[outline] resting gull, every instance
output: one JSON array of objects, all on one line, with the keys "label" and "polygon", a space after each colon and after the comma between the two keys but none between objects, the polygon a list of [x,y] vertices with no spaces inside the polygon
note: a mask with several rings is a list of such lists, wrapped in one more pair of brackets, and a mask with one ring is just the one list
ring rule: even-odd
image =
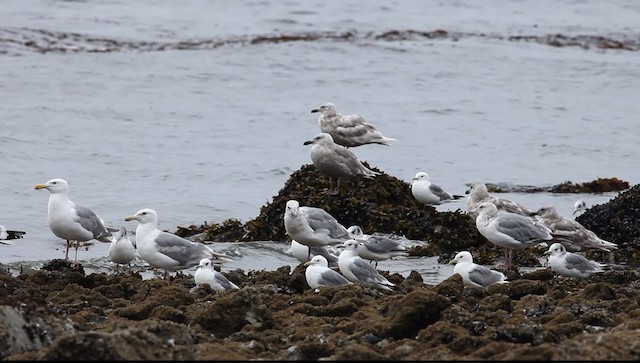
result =
[{"label": "resting gull", "polygon": [[377,268],[378,261],[385,260],[400,256],[408,256],[408,251],[405,245],[399,240],[381,234],[365,235],[360,226],[354,225],[347,229],[353,238],[354,239],[359,242],[357,250],[359,256],[366,260],[375,261],[375,267]]},{"label": "resting gull", "polygon": [[601,239],[592,231],[584,227],[577,221],[565,218],[558,213],[555,207],[551,205],[545,205],[533,214],[540,222],[550,229],[555,240],[562,243],[567,250],[572,252],[581,251],[584,249],[596,249],[609,252],[613,249],[618,249],[617,244]]},{"label": "resting gull", "polygon": [[9,240],[23,238],[23,236],[27,233],[23,231],[9,230],[7,230],[4,226],[0,225],[0,243],[10,245],[13,243],[7,241]]},{"label": "resting gull", "polygon": [[344,276],[328,267],[328,261],[322,256],[316,255],[310,261],[303,263],[307,267],[305,271],[305,277],[308,284],[311,288],[316,289],[321,286],[335,286],[352,284]]},{"label": "resting gull", "polygon": [[372,125],[368,124],[362,116],[356,115],[342,115],[337,113],[334,103],[326,103],[316,109],[311,110],[311,113],[319,112],[321,114],[318,120],[321,132],[330,134],[337,144],[347,147],[354,147],[373,143],[385,145],[390,145],[395,139],[385,137]]},{"label": "resting gull", "polygon": [[157,228],[158,216],[156,211],[149,208],[145,208],[132,215],[125,217],[124,221],[138,221],[139,223],[136,229],[136,244],[138,255],[153,267],[165,270],[165,278],[168,278],[168,271],[175,271],[189,268],[195,266],[204,258],[208,258],[217,263],[222,263],[232,260],[224,254],[216,252],[208,246],[201,243],[190,241],[174,234],[162,231]]},{"label": "resting gull", "polygon": [[117,264],[118,270],[120,264],[128,264],[136,258],[136,251],[134,243],[128,237],[126,228],[121,226],[118,230],[114,232],[112,240],[109,247],[108,254],[111,261]]},{"label": "resting gull", "polygon": [[529,209],[522,205],[506,199],[501,198],[497,198],[489,194],[486,185],[480,182],[474,182],[465,193],[469,195],[467,202],[467,211],[475,220],[478,214],[477,207],[484,202],[491,202],[496,205],[497,209],[529,217],[531,213]]},{"label": "resting gull", "polygon": [[50,193],[48,205],[48,224],[51,231],[58,237],[66,240],[67,244],[65,252],[65,259],[68,259],[68,253],[70,245],[75,241],[76,251],[76,261],[79,243],[89,241],[95,239],[102,242],[111,242],[113,229],[105,226],[103,220],[96,215],[92,210],[88,208],[75,203],[69,199],[69,187],[68,182],[59,178],[49,180],[43,184],[38,184],[33,187],[37,190],[42,189],[47,189]]},{"label": "resting gull", "polygon": [[573,215],[576,216],[582,214],[587,208],[586,203],[585,201],[580,199],[575,202],[574,207]]},{"label": "resting gull", "polygon": [[586,278],[596,273],[603,272],[604,265],[597,262],[586,259],[585,257],[579,254],[567,251],[561,243],[553,243],[548,250],[544,252],[544,255],[549,255],[548,264],[554,272],[562,276],[580,278]]},{"label": "resting gull", "polygon": [[196,287],[206,283],[215,291],[220,292],[233,289],[240,289],[237,285],[230,281],[221,273],[215,270],[212,265],[212,261],[208,258],[204,258],[200,260],[197,270],[194,275],[194,279]]},{"label": "resting gull", "polygon": [[300,206],[298,200],[289,200],[286,204],[284,216],[284,223],[285,229],[288,235],[299,243],[309,247],[307,257],[307,261],[311,259],[311,247],[322,247],[332,244],[341,243],[351,238],[349,233],[346,228],[342,225],[332,216],[321,208],[304,206]]},{"label": "resting gull", "polygon": [[338,263],[340,272],[349,280],[355,283],[359,283],[366,286],[392,291],[395,285],[389,281],[374,268],[371,264],[367,262],[359,256],[357,251],[358,247],[358,242],[352,238],[343,243],[344,249],[339,256],[339,260]]},{"label": "resting gull", "polygon": [[439,186],[430,182],[429,175],[425,172],[418,172],[412,179],[411,192],[415,199],[424,204],[429,205],[438,205],[443,203],[450,202],[463,198],[465,196],[457,195],[452,195],[446,192]]},{"label": "resting gull", "polygon": [[485,288],[496,283],[507,283],[505,275],[501,272],[493,270],[481,265],[474,263],[471,253],[467,251],[461,251],[450,262],[450,264],[455,264],[454,270],[454,274],[457,273],[462,277],[464,286]]}]

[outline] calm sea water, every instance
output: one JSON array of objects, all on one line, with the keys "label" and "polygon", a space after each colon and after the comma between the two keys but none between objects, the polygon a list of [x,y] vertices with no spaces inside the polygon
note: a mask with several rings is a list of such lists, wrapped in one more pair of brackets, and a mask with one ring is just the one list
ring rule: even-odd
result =
[{"label": "calm sea water", "polygon": [[[11,229],[27,230],[26,238],[10,246],[1,246],[0,263],[37,265],[49,259],[63,257],[64,243],[48,231],[46,214],[49,192],[32,190],[34,185],[59,176],[70,182],[71,199],[95,210],[107,223],[135,230],[136,224],[122,219],[147,206],[159,211],[159,228],[174,231],[177,227],[236,218],[244,222],[257,216],[261,206],[271,201],[293,172],[311,161],[303,142],[319,132],[316,115],[309,112],[324,102],[334,102],[341,113],[360,113],[386,135],[398,140],[393,146],[365,145],[353,150],[359,158],[407,182],[418,171],[427,171],[433,181],[452,193],[463,194],[472,181],[546,186],[568,181],[585,182],[601,177],[617,177],[636,185],[640,180],[640,160],[638,156],[640,73],[639,52],[561,47],[506,40],[509,35],[567,34],[639,39],[640,3],[628,1],[353,1],[187,1],[0,1],[0,101],[0,160],[2,164],[0,223]],[[298,261],[286,253],[286,244],[268,242],[219,245],[238,256],[227,268],[275,268]],[[581,197],[591,205],[606,202],[616,195],[501,194],[535,209],[550,202],[565,216],[571,216],[574,201]],[[378,267],[406,274],[417,269],[431,282],[447,278],[452,268],[438,265],[432,257],[381,263]],[[252,44],[237,40],[265,36],[351,31],[355,36],[349,40],[322,40]],[[395,30],[432,31],[438,29],[469,34],[458,39],[377,40],[373,35]],[[107,245],[98,243],[86,251],[79,251],[78,259],[104,267]],[[230,44],[208,49],[174,49],[182,41],[226,41]],[[52,38],[71,51],[40,53],[23,43],[50,44]],[[104,53],[93,39],[139,45]],[[167,43],[170,51],[148,50],[143,42]],[[438,208],[451,211],[464,206],[462,202]]]}]

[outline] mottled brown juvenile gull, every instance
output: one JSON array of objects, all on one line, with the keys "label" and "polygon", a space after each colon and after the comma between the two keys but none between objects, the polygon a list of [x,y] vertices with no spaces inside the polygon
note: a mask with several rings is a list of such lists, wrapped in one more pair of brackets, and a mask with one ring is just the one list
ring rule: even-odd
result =
[{"label": "mottled brown juvenile gull", "polygon": [[224,254],[216,252],[208,246],[201,243],[190,241],[171,233],[162,231],[157,228],[158,216],[156,211],[149,208],[145,208],[132,215],[125,217],[124,221],[138,221],[139,223],[136,229],[136,244],[138,255],[151,266],[165,270],[165,278],[168,278],[168,271],[175,271],[189,268],[195,266],[204,258],[208,258],[217,263],[222,263],[232,260]]},{"label": "mottled brown juvenile gull", "polygon": [[510,268],[512,261],[512,250],[517,249],[522,249],[540,244],[546,241],[553,239],[551,232],[547,227],[527,217],[514,213],[503,211],[498,211],[497,207],[492,202],[482,202],[478,208],[479,215],[476,219],[476,226],[479,232],[494,245],[508,249],[508,265]]},{"label": "mottled brown juvenile gull", "polygon": [[462,277],[464,286],[485,288],[496,283],[507,283],[507,277],[501,272],[492,270],[484,266],[474,263],[471,253],[467,251],[461,251],[448,263],[455,264],[454,270],[454,274],[457,273]]},{"label": "mottled brown juvenile gull", "polygon": [[429,175],[425,172],[418,172],[412,179],[411,192],[415,199],[426,205],[438,205],[444,203],[453,201],[464,198],[464,196],[458,195],[452,195],[446,192],[439,186],[430,182]]},{"label": "mottled brown juvenile gull", "polygon": [[500,210],[518,214],[528,217],[531,215],[531,211],[524,206],[515,202],[501,198],[497,198],[489,194],[486,185],[480,182],[474,182],[465,193],[469,195],[467,201],[467,212],[471,215],[473,219],[476,219],[478,213],[477,209],[480,204],[484,202],[491,202]]},{"label": "mottled brown juvenile gull", "polygon": [[338,263],[340,272],[349,280],[355,283],[359,283],[366,286],[392,291],[395,285],[389,281],[382,275],[369,263],[360,257],[357,252],[358,242],[352,238],[343,243],[345,249],[340,253]]},{"label": "mottled brown juvenile gull", "polygon": [[596,249],[609,252],[613,249],[618,249],[617,244],[599,238],[594,232],[584,227],[577,221],[565,218],[558,213],[555,207],[551,205],[545,205],[533,214],[540,222],[550,229],[555,240],[562,243],[567,250],[572,252],[581,251],[585,249]]},{"label": "mottled brown juvenile gull", "polygon": [[366,177],[373,177],[380,174],[365,167],[350,150],[343,146],[335,143],[331,135],[327,133],[320,133],[310,140],[304,142],[304,145],[312,145],[310,152],[310,156],[313,163],[319,172],[327,176],[331,179],[338,178],[338,189],[340,185],[340,178],[349,178],[358,175],[362,175]]},{"label": "mottled brown juvenile gull", "polygon": [[555,243],[550,246],[548,250],[544,252],[544,255],[549,255],[548,262],[549,267],[557,274],[568,277],[581,278],[587,278],[596,273],[603,272],[604,265],[594,261],[586,259],[584,256],[576,253],[568,252],[561,243]]},{"label": "mottled brown juvenile gull", "polygon": [[316,109],[311,110],[311,113],[320,112],[321,114],[318,120],[319,125],[322,132],[330,134],[336,143],[348,147],[354,147],[366,144],[375,144],[390,145],[395,139],[385,137],[372,125],[368,124],[362,116],[358,115],[347,115],[337,114],[334,103],[326,103]]},{"label": "mottled brown juvenile gull", "polygon": [[[348,230],[332,216],[324,210],[320,208],[304,206],[300,206],[298,200],[289,200],[286,204],[284,216],[284,224],[286,232],[291,238],[308,247],[320,247],[343,242],[351,238]],[[307,260],[311,260],[311,248],[309,248]]]},{"label": "mottled brown juvenile gull", "polygon": [[4,227],[5,226],[0,225],[0,243],[10,245],[13,243],[7,241],[9,240],[23,238],[23,236],[27,233],[23,231],[9,230]]},{"label": "mottled brown juvenile gull", "polygon": [[347,229],[353,238],[354,239],[359,242],[357,250],[359,256],[366,260],[375,261],[375,267],[377,268],[378,261],[386,260],[400,256],[408,256],[408,251],[405,245],[399,240],[381,234],[365,235],[360,226],[354,225]]},{"label": "mottled brown juvenile gull", "polygon": [[116,263],[119,270],[119,264],[128,264],[136,258],[136,251],[134,243],[129,239],[126,228],[121,226],[118,230],[114,232],[112,240],[109,247],[108,254],[109,258],[112,262]]},{"label": "mottled brown juvenile gull", "polygon": [[315,289],[321,286],[338,286],[352,284],[344,276],[328,267],[328,261],[322,256],[316,255],[310,261],[303,263],[307,267],[305,271],[305,276],[307,283],[311,288]]},{"label": "mottled brown juvenile gull", "polygon": [[113,229],[106,227],[102,219],[95,214],[91,209],[75,203],[69,199],[69,187],[68,182],[63,179],[57,178],[50,180],[43,184],[38,184],[33,187],[37,190],[42,189],[47,189],[50,193],[48,205],[48,225],[53,234],[60,238],[65,239],[67,243],[65,254],[65,259],[68,259],[68,251],[71,244],[75,241],[76,254],[75,258],[77,261],[77,253],[80,242],[85,242],[94,239],[103,242],[111,242]]},{"label": "mottled brown juvenile gull", "polygon": [[207,283],[213,291],[220,292],[233,289],[240,289],[237,285],[230,281],[221,273],[215,270],[210,259],[208,258],[204,258],[200,260],[197,270],[194,275],[194,280],[196,287]]}]

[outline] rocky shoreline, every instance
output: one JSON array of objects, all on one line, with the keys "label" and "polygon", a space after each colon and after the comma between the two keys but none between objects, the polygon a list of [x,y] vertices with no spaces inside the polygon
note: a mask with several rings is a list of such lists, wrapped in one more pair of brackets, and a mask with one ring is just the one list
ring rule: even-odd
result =
[{"label": "rocky shoreline", "polygon": [[[637,266],[640,231],[640,185],[633,186],[605,205],[593,207],[578,218],[582,224],[621,247],[612,254],[616,262],[610,269],[585,281],[557,277],[547,268],[524,274],[516,270],[506,271],[510,282],[485,289],[464,288],[459,274],[435,285],[426,284],[415,270],[407,277],[381,272],[400,287],[397,292],[385,292],[356,285],[312,290],[306,285],[303,266],[284,266],[274,271],[224,271],[225,275],[242,289],[216,293],[203,286],[193,290],[193,277],[179,273],[170,281],[142,278],[139,272],[85,274],[83,267],[63,260],[50,260],[41,270],[27,271],[17,276],[0,270],[0,358],[6,360],[314,360],[443,360],[466,359],[489,360],[637,360],[640,356],[640,278]],[[177,233],[206,240],[242,241],[247,240],[286,240],[281,223],[285,199],[298,199],[303,204],[320,205],[346,223],[432,242],[427,247],[410,251],[415,255],[439,256],[444,262],[457,250],[471,249],[479,263],[493,263],[497,254],[486,244],[467,215],[460,212],[441,212],[415,203],[406,183],[384,174],[373,179],[353,178],[340,198],[330,198],[318,192],[329,185],[309,166],[304,166],[290,178],[273,202],[263,207],[258,217],[244,224],[231,219],[219,224],[180,228]],[[520,254],[516,264],[525,264],[539,253]],[[591,258],[605,258],[597,252],[589,252]]]}]

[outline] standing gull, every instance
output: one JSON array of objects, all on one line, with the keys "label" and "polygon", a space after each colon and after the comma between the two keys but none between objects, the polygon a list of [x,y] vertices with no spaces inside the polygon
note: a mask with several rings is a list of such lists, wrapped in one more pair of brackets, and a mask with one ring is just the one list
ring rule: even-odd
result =
[{"label": "standing gull", "polygon": [[322,256],[316,255],[310,261],[303,263],[307,267],[305,271],[305,277],[308,284],[311,288],[315,289],[321,286],[335,286],[352,284],[344,276],[328,267],[328,261]]},{"label": "standing gull", "polygon": [[374,268],[371,264],[367,262],[359,256],[357,251],[358,247],[358,242],[353,239],[345,241],[343,245],[346,248],[340,254],[338,263],[340,271],[346,278],[352,282],[361,284],[366,286],[393,291],[394,284],[389,281]]},{"label": "standing gull", "polygon": [[547,227],[519,214],[503,211],[498,211],[497,207],[492,202],[483,202],[477,209],[479,214],[476,220],[476,226],[479,232],[494,245],[508,249],[507,264],[511,268],[512,260],[512,250],[517,249],[523,249],[552,239],[551,231]]},{"label": "standing gull", "polygon": [[286,204],[284,216],[284,223],[287,234],[293,239],[302,244],[308,247],[307,261],[311,259],[311,247],[320,247],[332,244],[341,243],[351,238],[349,233],[346,228],[342,225],[332,216],[321,208],[304,206],[300,206],[298,200],[289,200]]},{"label": "standing gull", "polygon": [[23,238],[23,236],[27,233],[23,231],[9,230],[7,230],[4,226],[0,225],[0,243],[9,245],[13,243],[7,241],[9,240]]},{"label": "standing gull", "polygon": [[375,268],[377,268],[378,261],[385,260],[400,256],[408,256],[408,252],[406,247],[401,241],[381,234],[365,235],[360,227],[356,225],[348,227],[348,230],[354,239],[359,242],[357,252],[360,257],[366,260],[375,261]]},{"label": "standing gull", "polygon": [[596,273],[603,272],[603,265],[595,261],[588,260],[582,255],[576,253],[568,252],[561,243],[555,243],[550,246],[548,250],[544,252],[544,255],[550,255],[548,259],[548,264],[553,271],[558,274],[563,276],[579,278],[586,278]]},{"label": "standing gull", "polygon": [[206,283],[215,291],[220,292],[233,289],[240,289],[237,285],[230,281],[221,273],[215,270],[210,259],[208,258],[204,258],[200,260],[197,270],[194,275],[194,279],[196,287]]},{"label": "standing gull", "polygon": [[411,192],[415,199],[424,204],[429,205],[438,205],[443,203],[450,202],[463,198],[465,196],[457,195],[452,195],[446,192],[439,186],[430,182],[428,174],[425,172],[418,172],[412,179]]},{"label": "standing gull", "polygon": [[43,184],[38,184],[33,187],[37,190],[42,189],[46,189],[50,192],[50,196],[48,204],[48,224],[51,231],[58,237],[66,240],[67,244],[65,252],[65,259],[68,259],[68,253],[70,245],[75,242],[76,254],[75,258],[77,261],[77,253],[80,242],[85,242],[94,239],[103,242],[111,242],[112,237],[112,233],[104,224],[102,220],[90,209],[75,203],[69,199],[69,186],[66,180],[57,178],[50,180]]},{"label": "standing gull", "polygon": [[613,249],[618,249],[617,244],[599,238],[594,232],[584,227],[577,221],[565,218],[558,213],[555,207],[549,205],[545,205],[533,214],[543,224],[550,229],[553,236],[556,241],[561,242],[566,249],[572,252],[581,251],[584,249],[596,249],[609,252]]},{"label": "standing gull", "polygon": [[473,219],[476,219],[478,212],[477,208],[484,202],[492,202],[497,208],[497,209],[529,217],[531,213],[529,209],[515,202],[505,199],[495,197],[489,194],[486,185],[480,182],[474,182],[464,194],[469,194],[467,201],[467,212],[471,215]]},{"label": "standing gull", "polygon": [[347,147],[354,147],[373,143],[385,145],[390,145],[395,139],[385,137],[372,125],[368,124],[362,116],[356,115],[342,115],[337,113],[334,103],[326,103],[316,109],[311,110],[311,113],[319,112],[321,114],[318,120],[321,132],[330,134],[337,144]]},{"label": "standing gull", "polygon": [[127,234],[125,227],[120,227],[114,234],[108,251],[108,255],[111,261],[117,264],[118,270],[120,264],[128,264],[136,258],[136,251],[134,243],[130,240]]},{"label": "standing gull", "polygon": [[358,175],[362,175],[366,177],[373,177],[379,174],[363,165],[351,151],[345,147],[335,143],[331,135],[327,133],[320,133],[310,140],[304,142],[304,145],[312,144],[310,151],[310,156],[313,163],[319,172],[329,177],[331,185],[333,179],[338,179],[338,189],[340,186],[340,178],[349,178]]},{"label": "standing gull", "polygon": [[448,263],[455,264],[454,270],[454,274],[457,273],[462,277],[464,286],[485,288],[496,283],[507,283],[505,275],[501,272],[490,269],[484,266],[480,265],[474,263],[471,253],[467,251],[461,251]]},{"label": "standing gull", "polygon": [[[337,267],[338,257],[339,254],[335,252],[335,250],[330,250],[326,247],[330,246],[318,246],[310,247],[302,244],[293,239],[291,243],[290,251],[292,255],[302,263],[309,261],[309,257],[316,256],[318,255],[323,257],[327,260],[329,265],[333,267]],[[309,256],[309,250],[312,253]]]},{"label": "standing gull", "polygon": [[156,211],[152,209],[146,208],[138,211],[136,214],[125,217],[125,221],[138,221],[139,223],[136,229],[136,245],[139,257],[151,265],[151,266],[165,270],[165,278],[168,278],[168,271],[175,271],[189,268],[195,266],[204,258],[208,258],[213,260],[218,263],[226,262],[231,260],[228,256],[216,252],[208,246],[201,243],[190,241],[171,233],[162,231],[157,228],[158,216]]}]

